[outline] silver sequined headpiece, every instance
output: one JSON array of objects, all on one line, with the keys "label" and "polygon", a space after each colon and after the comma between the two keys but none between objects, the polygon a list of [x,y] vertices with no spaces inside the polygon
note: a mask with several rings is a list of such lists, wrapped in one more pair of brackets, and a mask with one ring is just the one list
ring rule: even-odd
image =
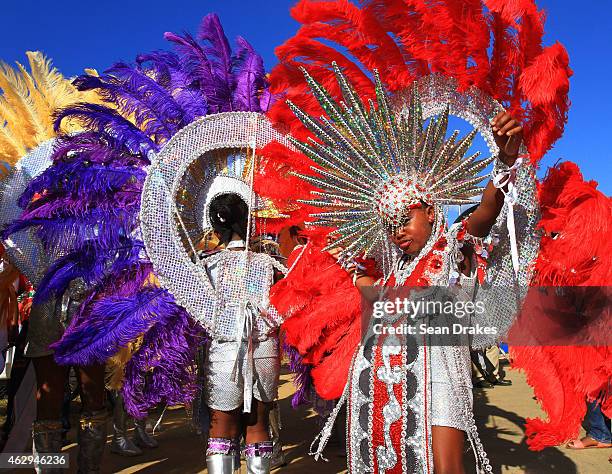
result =
[{"label": "silver sequined headpiece", "polygon": [[[333,245],[345,247],[344,256],[351,256],[370,253],[385,237],[387,227],[399,227],[409,210],[423,203],[435,206],[473,204],[473,198],[483,193],[483,188],[477,185],[486,177],[480,174],[493,160],[496,153],[495,147],[490,147],[492,154],[488,159],[478,160],[479,152],[466,156],[477,130],[472,131],[458,141],[458,130],[446,139],[446,134],[451,104],[447,103],[435,118],[431,112],[429,124],[424,128],[425,117],[417,83],[411,88],[408,103],[394,109],[377,73],[375,77],[376,103],[370,101],[367,108],[336,64],[332,65],[344,100],[339,102],[304,70],[304,74],[313,94],[328,116],[316,120],[289,101],[289,106],[299,119],[318,139],[305,142],[290,138],[291,143],[315,162],[314,175],[294,174],[320,189],[313,192],[313,198],[300,202],[322,208],[326,211],[312,215],[314,225],[334,227],[338,238]],[[493,141],[492,137],[485,137],[489,145]]]},{"label": "silver sequined headpiece", "polygon": [[[198,243],[209,229],[210,223],[209,209],[211,201],[217,196],[230,193],[239,195],[255,213],[271,211],[266,202],[255,195],[250,185],[254,169],[255,151],[275,140],[286,144],[284,137],[275,130],[264,114],[252,112],[226,112],[207,116],[195,121],[181,130],[167,142],[159,153],[153,157],[143,188],[140,218],[143,237],[147,252],[162,286],[171,291],[177,301],[208,328],[214,327],[214,323],[203,316],[210,313],[210,308],[216,297],[208,274],[199,260],[193,258]],[[234,275],[239,280],[244,279],[244,273]]]},{"label": "silver sequined headpiece", "polygon": [[[39,145],[19,160],[0,184],[0,229],[20,218],[24,210],[18,205],[19,198],[27,188],[31,181],[44,172],[52,163],[51,158],[55,139],[50,139]],[[34,229],[25,229],[11,235],[9,239],[3,241],[9,259],[30,281],[36,288],[47,271],[49,265],[58,255],[51,255],[44,249],[41,241]]]}]

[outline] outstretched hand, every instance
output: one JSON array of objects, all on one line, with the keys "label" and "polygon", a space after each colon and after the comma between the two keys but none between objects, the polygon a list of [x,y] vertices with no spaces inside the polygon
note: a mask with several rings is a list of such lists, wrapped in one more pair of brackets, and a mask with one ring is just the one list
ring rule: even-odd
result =
[{"label": "outstretched hand", "polygon": [[523,129],[521,123],[515,119],[507,112],[501,112],[491,121],[492,129],[496,143],[500,150],[499,159],[508,166],[512,166],[516,160],[523,137]]}]

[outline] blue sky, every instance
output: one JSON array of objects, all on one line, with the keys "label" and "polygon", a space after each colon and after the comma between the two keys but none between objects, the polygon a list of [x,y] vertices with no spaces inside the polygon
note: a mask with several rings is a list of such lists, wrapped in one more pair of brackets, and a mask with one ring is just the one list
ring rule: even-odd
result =
[{"label": "blue sky", "polygon": [[[276,62],[273,49],[296,32],[298,26],[287,13],[294,0],[261,0],[257,2],[233,0],[214,1],[198,0],[158,1],[107,0],[98,2],[70,1],[51,2],[4,0],[1,11],[2,27],[0,31],[0,59],[6,62],[25,61],[25,50],[42,50],[66,76],[77,75],[87,66],[102,70],[117,60],[131,61],[137,53],[167,47],[162,35],[166,31],[195,31],[201,18],[208,12],[218,12],[229,39],[241,35],[248,39],[264,57],[268,69]],[[612,190],[612,154],[610,147],[612,128],[607,114],[611,107],[612,57],[609,48],[612,44],[612,4],[607,0],[589,0],[578,4],[569,0],[539,0],[537,4],[547,12],[545,44],[561,41],[569,51],[573,75],[570,95],[572,106],[565,134],[543,160],[542,167],[550,166],[558,160],[569,159],[579,164],[586,178],[598,180],[601,190],[609,195]]]}]

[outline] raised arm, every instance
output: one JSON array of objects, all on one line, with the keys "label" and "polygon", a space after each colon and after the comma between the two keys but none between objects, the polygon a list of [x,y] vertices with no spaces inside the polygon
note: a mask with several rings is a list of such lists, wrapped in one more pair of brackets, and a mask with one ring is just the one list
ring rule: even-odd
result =
[{"label": "raised arm", "polygon": [[[472,235],[476,237],[486,237],[489,233],[497,218],[502,208],[504,200],[504,195],[501,189],[497,189],[491,180],[486,187],[480,204],[467,220],[467,231]],[[522,141],[522,125],[507,112],[502,112],[495,117],[492,122],[492,129],[495,137],[496,143],[500,149],[499,160],[506,165],[511,166],[515,163],[518,155],[520,145]]]}]

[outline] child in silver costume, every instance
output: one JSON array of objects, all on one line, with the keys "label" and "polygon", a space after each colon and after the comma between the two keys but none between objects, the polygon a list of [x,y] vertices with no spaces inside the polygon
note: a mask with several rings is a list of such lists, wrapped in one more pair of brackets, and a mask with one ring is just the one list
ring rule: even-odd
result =
[{"label": "child in silver costume", "polygon": [[246,249],[248,218],[248,206],[237,194],[222,194],[211,201],[209,215],[214,231],[225,249],[204,255],[203,265],[215,292],[216,299],[213,310],[214,331],[206,350],[204,376],[203,398],[210,411],[210,423],[207,459],[208,473],[229,473],[238,468],[236,454],[240,435],[244,434],[246,445],[245,453],[248,473],[269,473],[272,448],[268,429],[270,413],[277,394],[280,367],[278,329],[281,319],[268,302],[268,295],[276,275],[275,261],[266,254],[258,254]]}]

